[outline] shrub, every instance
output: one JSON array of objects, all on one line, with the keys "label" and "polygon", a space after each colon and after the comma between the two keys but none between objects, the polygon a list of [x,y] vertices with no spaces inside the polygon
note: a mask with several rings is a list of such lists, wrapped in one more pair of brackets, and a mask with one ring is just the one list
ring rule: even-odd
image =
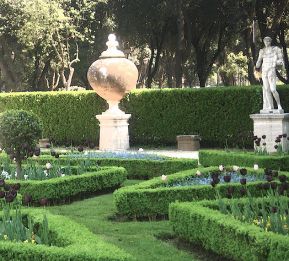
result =
[{"label": "shrub", "polygon": [[127,170],[128,174],[128,178],[133,179],[149,179],[153,177],[160,176],[164,174],[169,174],[174,173],[178,171],[195,168],[198,164],[197,160],[187,159],[174,159],[170,158],[162,160],[131,159],[118,159],[114,158],[110,159],[102,158],[91,158],[87,159],[83,158],[72,158],[60,156],[59,160],[53,157],[44,155],[36,159],[39,163],[44,165],[48,162],[52,163],[56,161],[63,165],[78,165],[81,161],[87,160],[91,163],[95,163],[99,166],[116,166],[123,167]]},{"label": "shrub", "polygon": [[[30,201],[35,204],[39,204],[41,199],[45,199],[49,202],[44,202],[46,203],[53,204],[67,201],[68,202],[76,198],[84,198],[90,195],[99,193],[103,193],[108,190],[112,190],[120,186],[125,179],[127,174],[124,168],[116,167],[107,167],[94,172],[77,175],[68,176],[39,181],[37,180],[29,180],[25,181],[19,180],[18,182],[21,186],[20,191],[19,191],[22,195],[31,197]],[[12,180],[6,182],[9,184],[13,184],[16,182]]]},{"label": "shrub", "polygon": [[[238,87],[227,87],[191,89],[136,90],[129,94],[122,102],[121,107],[128,113],[132,114],[129,131],[131,144],[171,145],[176,143],[176,136],[184,134],[199,134],[202,138],[202,146],[223,147],[226,143],[230,146],[253,147],[253,143],[249,136],[253,130],[253,123],[248,115],[259,112],[262,107],[262,86]],[[86,141],[96,143],[99,135],[99,128],[95,115],[102,113],[106,109],[105,101],[99,97],[92,91],[81,91],[77,92],[43,92],[0,94],[0,111],[12,109],[22,109],[33,112],[41,119],[44,129],[43,135],[59,144],[80,144]],[[280,86],[278,89],[285,111],[289,111],[289,103],[288,86]]]},{"label": "shrub", "polygon": [[232,151],[214,150],[201,150],[199,153],[199,159],[200,163],[205,167],[210,166],[217,166],[221,164],[228,165],[236,165],[252,167],[254,164],[258,164],[262,168],[269,168],[286,171],[289,170],[289,155],[258,155],[253,152]]},{"label": "shrub", "polygon": [[11,159],[15,158],[16,163],[17,167],[17,174],[20,178],[21,172],[21,162],[25,159],[34,155],[35,151],[36,144],[37,144],[42,132],[40,123],[38,118],[32,113],[21,110],[10,110],[0,114],[0,142],[3,149],[10,155]]},{"label": "shrub", "polygon": [[[289,240],[287,236],[282,235],[271,232],[265,232],[257,226],[249,223],[239,221],[231,216],[223,214],[217,210],[218,206],[217,201],[200,201],[202,202],[179,203],[174,203],[170,205],[169,214],[169,219],[175,233],[181,238],[193,243],[200,244],[204,247],[230,259],[236,260],[251,261],[266,260],[270,261],[283,260],[288,260],[289,254]],[[237,204],[244,204],[247,199],[237,199]]]},{"label": "shrub", "polygon": [[[121,188],[114,192],[114,200],[118,214],[126,216],[130,218],[146,217],[167,216],[169,204],[176,201],[197,201],[205,199],[215,199],[216,195],[216,192],[211,185],[194,185],[186,186],[166,187],[160,176],[148,181],[132,186]],[[227,197],[228,188],[232,187],[234,191],[234,197],[243,197],[242,189],[244,186],[238,183],[229,183],[227,184],[221,184],[216,187],[221,196]],[[188,170],[176,173],[168,176],[167,179],[168,184],[174,183],[178,181],[182,181],[190,177],[195,177],[197,169],[192,170]],[[260,187],[261,181],[257,181],[255,182],[251,182],[246,185],[247,190],[254,196],[262,196],[263,191]],[[199,169],[204,176],[208,176],[211,171],[215,171],[217,167],[210,167],[208,168]],[[262,175],[265,171],[259,170],[255,173]],[[248,170],[253,171],[253,169],[249,169]]]},{"label": "shrub", "polygon": [[30,215],[33,219],[36,222],[42,219],[44,214],[47,216],[49,224],[49,233],[54,246],[39,245],[35,245],[28,243],[17,243],[9,241],[0,241],[0,250],[1,260],[19,260],[40,261],[38,260],[47,261],[64,261],[68,260],[75,261],[79,260],[84,261],[118,261],[133,260],[133,258],[129,255],[115,246],[105,242],[98,236],[90,232],[86,227],[67,218],[68,217],[54,215],[42,210],[25,210],[22,214]]}]

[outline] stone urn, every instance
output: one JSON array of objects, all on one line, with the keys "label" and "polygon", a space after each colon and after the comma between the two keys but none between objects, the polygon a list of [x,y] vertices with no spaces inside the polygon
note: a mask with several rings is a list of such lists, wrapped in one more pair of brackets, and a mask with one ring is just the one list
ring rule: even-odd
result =
[{"label": "stone urn", "polygon": [[98,60],[93,63],[90,67],[87,74],[88,80],[91,86],[96,92],[99,96],[106,100],[109,105],[109,109],[104,113],[124,113],[118,107],[119,102],[126,94],[136,87],[138,76],[138,71],[134,63],[129,60],[125,58],[125,56],[123,52],[117,49],[118,43],[114,34],[110,34],[108,37],[108,41],[106,44],[108,47],[108,49],[102,53]]},{"label": "stone urn", "polygon": [[91,65],[88,71],[87,75],[89,83],[99,96],[106,100],[109,106],[108,110],[99,115],[96,116],[100,123],[100,133],[99,150],[125,150],[129,148],[128,119],[132,116],[120,110],[118,106],[121,99],[130,91],[136,87],[138,76],[138,71],[134,63],[127,59],[125,57],[123,52],[117,49],[118,43],[114,34],[110,34],[108,37],[108,41],[106,44],[108,49],[102,53],[98,60]]}]

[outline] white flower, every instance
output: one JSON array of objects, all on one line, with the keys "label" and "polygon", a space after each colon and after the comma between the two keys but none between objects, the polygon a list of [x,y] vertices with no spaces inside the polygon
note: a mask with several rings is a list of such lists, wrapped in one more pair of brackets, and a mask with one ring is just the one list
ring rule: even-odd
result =
[{"label": "white flower", "polygon": [[224,166],[223,165],[219,165],[219,169],[220,171],[224,171]]},{"label": "white flower", "polygon": [[254,170],[258,170],[259,168],[258,164],[254,164],[254,168],[253,166]]},{"label": "white flower", "polygon": [[46,169],[48,170],[52,168],[52,167],[51,163],[46,163]]},{"label": "white flower", "polygon": [[61,177],[65,177],[65,174],[61,174]]},{"label": "white flower", "polygon": [[139,148],[138,151],[139,152],[143,152],[145,150],[143,148]]},{"label": "white flower", "polygon": [[11,175],[7,175],[6,178],[7,179],[11,179]]},{"label": "white flower", "polygon": [[201,176],[202,174],[198,169],[196,172],[196,176]]},{"label": "white flower", "polygon": [[26,173],[24,176],[25,181],[26,180],[28,179],[28,175]]},{"label": "white flower", "polygon": [[8,178],[9,174],[7,171],[3,170],[1,174],[1,176],[5,177],[3,178]]},{"label": "white flower", "polygon": [[49,175],[49,174],[48,170],[44,170],[44,173],[47,178]]},{"label": "white flower", "polygon": [[237,172],[239,170],[239,166],[234,165],[233,167],[233,171]]},{"label": "white flower", "polygon": [[162,175],[161,178],[162,181],[165,182],[167,181],[167,176],[166,175]]},{"label": "white flower", "polygon": [[14,175],[16,178],[18,176],[16,171]]},{"label": "white flower", "polygon": [[86,151],[85,150],[84,155],[88,155],[88,151]]}]

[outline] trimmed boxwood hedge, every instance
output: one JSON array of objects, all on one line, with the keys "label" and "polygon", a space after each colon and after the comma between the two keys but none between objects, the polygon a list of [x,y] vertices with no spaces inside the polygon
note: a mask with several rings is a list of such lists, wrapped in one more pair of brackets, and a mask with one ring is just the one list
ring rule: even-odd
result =
[{"label": "trimmed boxwood hedge", "polygon": [[[253,143],[249,136],[253,130],[253,123],[248,115],[258,112],[262,106],[262,86],[235,87],[225,87],[190,89],[135,90],[122,101],[121,106],[126,112],[132,114],[130,121],[130,141],[132,145],[147,144],[176,145],[176,135],[189,134],[199,134],[202,138],[202,145],[212,147],[237,146],[241,147],[245,146],[252,147]],[[73,143],[79,144],[86,140],[96,142],[99,135],[99,127],[95,115],[99,114],[107,108],[106,102],[92,91],[80,91],[78,92],[44,92],[0,94],[0,112],[10,109],[22,109],[34,112],[42,121],[44,128],[43,136],[49,138],[59,144]],[[289,111],[289,86],[280,86],[278,89],[285,111]]]},{"label": "trimmed boxwood hedge", "polygon": [[[202,202],[171,203],[169,210],[169,219],[174,231],[180,238],[185,239],[196,244],[201,244],[204,248],[209,249],[223,256],[234,260],[251,261],[256,261],[265,260],[270,261],[289,260],[289,237],[271,232],[266,232],[257,226],[253,224],[242,222],[229,215],[226,215],[215,209],[212,209],[212,206],[217,207],[217,201],[200,201]],[[244,204],[246,199],[237,199],[240,204]]]},{"label": "trimmed boxwood hedge", "polygon": [[278,154],[262,155],[255,154],[254,152],[231,151],[215,150],[200,150],[199,153],[199,158],[200,164],[206,167],[209,166],[217,166],[222,164],[225,165],[233,165],[253,167],[254,164],[258,164],[262,168],[268,168],[285,171],[289,170],[289,154],[279,155]]},{"label": "trimmed boxwood hedge", "polygon": [[59,243],[58,246],[36,245],[29,243],[15,243],[15,242],[0,240],[0,260],[43,261],[68,261],[66,260],[75,261],[118,261],[133,260],[133,258],[122,250],[111,244],[105,242],[98,236],[89,231],[85,226],[75,222],[64,216],[52,215],[51,213],[41,210],[23,210],[23,214],[31,215],[33,219],[36,223],[42,219],[43,219],[43,213],[47,215],[50,235],[53,242]]},{"label": "trimmed boxwood hedge", "polygon": [[[154,218],[158,216],[166,216],[168,213],[169,204],[176,201],[196,201],[206,199],[215,199],[216,194],[215,190],[209,185],[197,185],[177,187],[164,187],[164,184],[160,177],[158,177],[132,186],[120,188],[114,192],[114,200],[118,214],[131,218],[138,218],[147,217]],[[168,184],[173,183],[195,175],[197,168],[176,173],[168,176]],[[242,185],[238,183],[230,183],[226,184],[219,184],[216,188],[222,196],[226,196],[228,186],[234,187],[234,197],[241,197],[239,191]],[[263,191],[258,188],[258,185],[262,183],[260,180],[256,182],[249,182],[246,186],[247,188],[253,196],[261,196]],[[216,170],[216,166],[207,168],[199,169],[205,177],[211,171]],[[256,172],[263,175],[264,171],[261,169]],[[289,173],[285,172],[281,174],[289,175]],[[249,172],[254,169],[248,168]]]},{"label": "trimmed boxwood hedge", "polygon": [[18,180],[14,181],[14,180],[7,181],[7,184],[20,183],[21,187],[19,192],[23,195],[27,194],[31,196],[34,203],[38,203],[40,199],[47,198],[51,204],[62,202],[66,202],[76,198],[84,198],[90,195],[95,194],[101,193],[113,190],[119,187],[127,177],[127,173],[125,169],[120,167],[107,167],[100,170],[79,175],[75,175],[62,177],[45,180],[26,180],[28,181]]},{"label": "trimmed boxwood hedge", "polygon": [[115,166],[124,167],[127,171],[129,179],[149,179],[153,177],[160,176],[164,174],[169,174],[177,172],[183,170],[195,168],[198,166],[198,161],[193,159],[178,159],[170,158],[162,160],[131,159],[118,159],[114,158],[110,159],[100,158],[91,158],[87,159],[83,158],[74,158],[62,157],[61,155],[59,159],[55,159],[53,156],[44,155],[35,160],[41,164],[46,164],[47,162],[54,163],[52,162],[57,161],[62,165],[66,166],[69,162],[70,165],[77,165],[81,161],[88,160],[92,163],[94,163],[99,166]]}]

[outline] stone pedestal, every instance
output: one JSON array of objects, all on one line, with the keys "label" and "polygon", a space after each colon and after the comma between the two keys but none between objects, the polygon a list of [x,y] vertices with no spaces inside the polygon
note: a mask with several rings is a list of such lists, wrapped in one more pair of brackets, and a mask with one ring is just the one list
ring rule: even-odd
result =
[{"label": "stone pedestal", "polygon": [[[266,139],[265,140],[266,144],[266,148],[268,152],[276,152],[276,149],[273,147],[276,145],[275,141],[278,136],[282,134],[286,134],[289,135],[289,113],[276,114],[274,113],[266,114],[262,113],[264,114],[254,114],[250,115],[250,117],[253,121],[254,127],[254,135],[255,135],[261,138],[262,135],[266,135]],[[281,141],[283,151],[288,151],[289,147],[289,143],[287,139],[288,138],[282,138]]]},{"label": "stone pedestal", "polygon": [[177,136],[178,150],[187,151],[198,151],[200,148],[200,139],[199,135],[179,135]]},{"label": "stone pedestal", "polygon": [[115,150],[125,150],[129,149],[129,145],[128,120],[131,116],[131,114],[122,114],[116,115],[104,113],[96,116],[100,123],[100,131],[99,150],[108,150],[110,151]]}]

